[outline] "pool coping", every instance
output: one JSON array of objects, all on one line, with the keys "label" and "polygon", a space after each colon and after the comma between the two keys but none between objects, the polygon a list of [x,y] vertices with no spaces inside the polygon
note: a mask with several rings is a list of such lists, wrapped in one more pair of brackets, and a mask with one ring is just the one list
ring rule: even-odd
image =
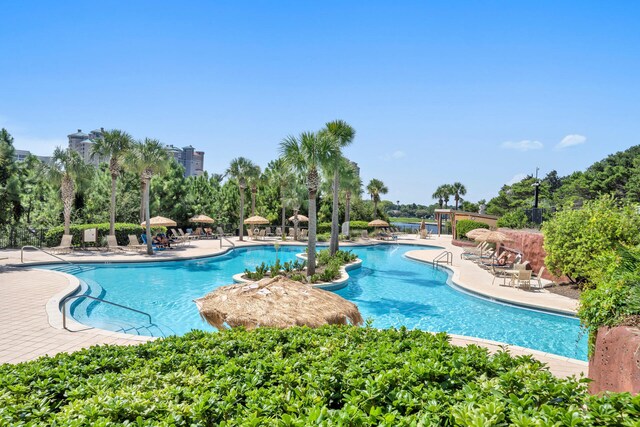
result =
[{"label": "pool coping", "polygon": [[[471,289],[456,282],[455,278],[459,278],[460,272],[450,266],[437,265],[440,267],[444,267],[451,272],[449,285],[459,291],[470,293],[475,297],[523,308],[528,308],[546,312],[550,314],[575,317],[575,312],[555,311],[547,307],[530,304],[522,304],[505,299],[498,298]],[[53,270],[46,270],[53,273],[64,275],[69,281],[69,287],[54,295],[47,303],[46,310],[50,325],[57,329],[62,329],[62,314],[60,303],[64,298],[77,292],[80,287],[79,280],[73,275]],[[445,332],[449,336],[466,341],[484,343],[488,345],[521,350],[528,354],[548,357],[560,361],[567,361],[588,367],[588,362],[556,354],[496,341],[470,336],[452,334]],[[253,247],[273,246],[272,242],[257,242],[251,245],[236,247],[230,247],[221,252],[213,254],[159,260],[147,259],[133,261],[129,260],[99,261],[83,261],[73,262],[73,264],[126,264],[146,262],[170,262],[219,257],[227,254],[234,249],[247,249]],[[67,324],[76,328],[85,330],[89,328],[97,334],[111,337],[124,338],[142,342],[151,341],[161,337],[144,336],[121,333],[98,328],[80,323],[70,316],[67,319]],[[425,246],[422,250],[447,249],[437,244],[419,245],[409,242],[387,241],[376,241],[362,244],[348,245],[356,247],[386,245]],[[56,264],[66,264],[66,262],[39,262],[16,266],[27,267]],[[431,262],[412,257],[404,254],[407,259],[425,264],[431,264]],[[289,244],[286,246],[306,246],[303,244]],[[361,267],[362,262],[357,266],[345,271]]]}]

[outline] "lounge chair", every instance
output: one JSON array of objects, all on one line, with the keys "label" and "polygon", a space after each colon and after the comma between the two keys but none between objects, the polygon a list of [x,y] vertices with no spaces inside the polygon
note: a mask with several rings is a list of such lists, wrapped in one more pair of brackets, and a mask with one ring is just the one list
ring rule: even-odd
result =
[{"label": "lounge chair", "polygon": [[58,253],[67,253],[71,251],[72,249],[72,240],[73,236],[71,235],[63,235],[61,241],[60,245],[55,247],[49,248],[50,253],[51,252]]},{"label": "lounge chair", "polygon": [[306,229],[302,229],[299,234],[299,240],[307,240],[308,238],[308,230]]},{"label": "lounge chair", "polygon": [[366,230],[362,230],[361,234],[361,238],[364,240],[369,240],[368,231]]},{"label": "lounge chair", "polygon": [[506,279],[512,277],[512,274],[506,271],[505,269],[496,267],[491,265],[490,270],[494,277],[492,281],[492,286],[495,282],[495,278],[502,278],[503,280],[503,285],[506,284]]},{"label": "lounge chair", "polygon": [[281,239],[282,235],[282,228],[280,227],[276,227],[275,234],[276,237],[280,237]]},{"label": "lounge chair", "polygon": [[254,240],[255,238],[253,230],[250,226],[248,229],[247,227],[247,234],[249,238],[249,239]]},{"label": "lounge chair", "polygon": [[140,244],[136,235],[128,235],[129,243],[126,247],[126,249],[129,249],[135,251],[139,251],[141,252],[146,251],[147,247],[144,245]]},{"label": "lounge chair", "polygon": [[542,275],[544,272],[545,268],[546,267],[542,266],[536,276],[537,286],[538,289],[542,289],[544,288],[544,284],[542,282]]},{"label": "lounge chair", "polygon": [[115,235],[110,235],[106,236],[108,250],[115,251],[125,251],[126,247],[118,245]]},{"label": "lounge chair", "polygon": [[513,277],[514,286],[520,288],[525,288],[529,289],[531,285],[531,280],[532,270],[518,270],[518,273],[515,275]]},{"label": "lounge chair", "polygon": [[[155,250],[164,250],[165,248],[164,246],[160,245],[158,245],[152,242],[152,248]],[[147,243],[146,234],[143,234],[140,236],[144,246],[146,247]]]}]

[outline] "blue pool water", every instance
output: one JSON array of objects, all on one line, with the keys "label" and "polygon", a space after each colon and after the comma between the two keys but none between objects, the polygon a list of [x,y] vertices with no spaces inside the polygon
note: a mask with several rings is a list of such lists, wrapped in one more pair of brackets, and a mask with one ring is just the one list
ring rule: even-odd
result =
[{"label": "blue pool water", "polygon": [[[577,319],[529,310],[489,301],[464,293],[447,284],[450,276],[447,270],[410,260],[403,255],[408,251],[426,247],[395,244],[352,248],[363,261],[362,267],[351,271],[348,286],[338,291],[339,295],[357,304],[364,318],[372,319],[374,327],[383,328],[404,326],[429,331],[441,331],[503,342],[583,360],[587,359],[586,335],[582,333]],[[83,324],[145,335],[183,334],[193,329],[215,330],[202,320],[193,301],[219,286],[231,283],[233,274],[252,268],[264,261],[269,262],[275,261],[275,251],[271,246],[236,250],[222,256],[196,260],[149,263],[83,265],[75,274],[87,285],[83,293],[132,307],[150,313],[154,322],[150,325],[144,316],[115,307],[83,299],[70,304],[71,315]],[[279,249],[279,258],[285,261],[295,259],[295,254],[302,252],[303,248],[286,246]]]}]

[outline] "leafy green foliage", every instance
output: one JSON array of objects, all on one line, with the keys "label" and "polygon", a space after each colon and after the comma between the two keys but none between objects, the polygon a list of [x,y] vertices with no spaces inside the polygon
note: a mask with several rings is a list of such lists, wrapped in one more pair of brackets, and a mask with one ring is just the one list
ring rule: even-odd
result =
[{"label": "leafy green foliage", "polygon": [[516,229],[520,229],[527,228],[533,225],[529,221],[523,209],[515,209],[507,212],[497,220],[497,226],[502,227]]},{"label": "leafy green foliage", "polygon": [[640,225],[640,215],[635,207],[630,205],[619,206],[612,196],[604,196],[596,200],[585,203],[584,208],[576,210],[567,208],[559,212],[550,220],[544,223],[543,227],[544,241],[544,248],[547,254],[545,264],[549,270],[558,275],[565,275],[575,282],[585,282],[602,267],[597,260],[600,256],[613,253],[619,245],[634,245],[640,243],[640,236],[638,232]]},{"label": "leafy green foliage", "polygon": [[457,239],[465,238],[466,234],[470,231],[476,229],[482,228],[483,229],[490,229],[489,225],[482,222],[471,220],[460,220],[456,222],[456,229]]},{"label": "leafy green foliage", "polygon": [[[75,245],[79,245],[83,243],[84,230],[95,228],[97,229],[97,245],[100,246],[102,241],[109,233],[109,223],[97,224],[72,225],[70,231],[73,237],[71,242]],[[115,223],[115,229],[116,239],[119,245],[126,245],[129,243],[128,236],[130,233],[139,237],[145,232],[144,228],[137,224]],[[59,245],[64,231],[63,225],[49,229],[45,235],[45,244],[50,247]],[[152,227],[152,233],[166,232],[166,227]]]},{"label": "leafy green foliage", "polygon": [[492,354],[478,346],[457,347],[450,345],[445,334],[434,335],[419,331],[330,326],[312,330],[308,328],[235,330],[216,333],[192,332],[183,337],[172,337],[136,346],[102,346],[16,365],[0,365],[0,425],[93,425],[132,424],[144,426],[191,425],[271,425],[275,426],[340,425],[377,426],[460,425],[477,426],[500,425],[631,425],[640,415],[640,397],[627,394],[610,394],[600,397],[588,395],[584,381],[554,378],[542,364],[527,356],[513,357],[502,351]]}]

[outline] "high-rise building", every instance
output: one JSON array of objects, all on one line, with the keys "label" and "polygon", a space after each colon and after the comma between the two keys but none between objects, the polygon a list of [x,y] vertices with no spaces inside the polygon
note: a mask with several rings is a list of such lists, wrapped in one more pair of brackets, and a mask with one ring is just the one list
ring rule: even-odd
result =
[{"label": "high-rise building", "polygon": [[[24,161],[25,161],[28,156],[33,154],[31,152],[27,150],[23,150],[15,149],[14,155],[14,159],[19,162]],[[39,156],[35,155],[41,162],[45,163],[49,163],[51,160],[51,156]]]},{"label": "high-rise building", "polygon": [[167,145],[166,149],[170,155],[174,157],[178,163],[185,167],[185,177],[190,176],[199,176],[203,174],[204,157],[205,153],[202,151],[196,151],[191,145],[184,147],[181,149],[171,145]]},{"label": "high-rise building", "polygon": [[69,148],[79,153],[82,159],[87,163],[96,166],[103,162],[108,162],[110,158],[98,156],[92,157],[92,150],[95,140],[102,137],[104,130],[102,129],[97,129],[92,131],[88,134],[83,133],[80,129],[75,133],[68,135],[69,143]]}]

